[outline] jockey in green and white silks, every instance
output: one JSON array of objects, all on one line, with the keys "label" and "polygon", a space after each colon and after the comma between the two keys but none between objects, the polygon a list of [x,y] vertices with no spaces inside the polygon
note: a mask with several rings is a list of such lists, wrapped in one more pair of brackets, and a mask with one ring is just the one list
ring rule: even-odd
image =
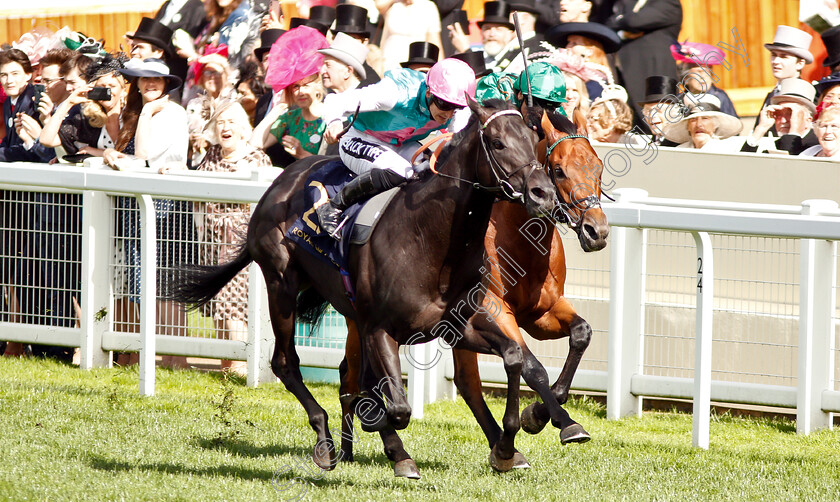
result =
[{"label": "jockey in green and white silks", "polygon": [[388,71],[380,82],[366,87],[326,97],[323,117],[328,126],[324,136],[328,143],[334,143],[344,127],[341,119],[353,114],[358,107],[359,113],[352,126],[339,141],[339,154],[343,163],[358,176],[349,183],[327,203],[317,208],[321,229],[333,235],[340,222],[342,212],[351,205],[404,182],[415,171],[409,160],[419,146],[419,142],[431,132],[446,127],[456,110],[467,106],[466,95],[475,96],[475,73],[465,62],[454,59],[446,59],[434,65],[426,74],[408,69]]}]

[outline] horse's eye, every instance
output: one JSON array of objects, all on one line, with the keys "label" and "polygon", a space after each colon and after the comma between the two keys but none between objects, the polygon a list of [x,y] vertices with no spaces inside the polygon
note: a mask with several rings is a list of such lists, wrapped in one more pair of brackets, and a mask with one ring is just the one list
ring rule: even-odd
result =
[{"label": "horse's eye", "polygon": [[555,165],[554,167],[555,175],[558,180],[562,180],[567,178],[563,170],[559,165]]},{"label": "horse's eye", "polygon": [[505,148],[504,144],[498,139],[493,139],[491,143],[494,149],[499,150]]}]

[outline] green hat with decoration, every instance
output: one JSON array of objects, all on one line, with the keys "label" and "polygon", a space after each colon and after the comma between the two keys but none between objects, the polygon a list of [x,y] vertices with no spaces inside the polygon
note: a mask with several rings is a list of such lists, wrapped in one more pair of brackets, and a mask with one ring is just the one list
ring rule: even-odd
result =
[{"label": "green hat with decoration", "polygon": [[479,103],[489,99],[498,99],[516,102],[514,88],[514,84],[517,77],[515,74],[497,73],[491,73],[477,80],[476,87],[476,99]]},{"label": "green hat with decoration", "polygon": [[[550,102],[556,104],[565,103],[566,86],[565,79],[562,72],[558,67],[546,62],[536,62],[528,65],[528,76],[530,77],[531,91],[533,98]],[[524,95],[528,95],[528,84],[526,80],[526,73],[524,70],[514,84],[513,88]]]}]

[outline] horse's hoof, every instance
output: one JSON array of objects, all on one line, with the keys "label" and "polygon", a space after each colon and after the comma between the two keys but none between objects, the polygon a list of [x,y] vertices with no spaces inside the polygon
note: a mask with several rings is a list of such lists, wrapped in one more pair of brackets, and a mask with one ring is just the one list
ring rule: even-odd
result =
[{"label": "horse's hoof", "polygon": [[575,423],[563,429],[560,434],[562,444],[575,443],[583,443],[589,441],[591,438],[588,432],[578,423]]},{"label": "horse's hoof", "polygon": [[395,463],[394,470],[395,477],[402,477],[410,479],[420,479],[421,477],[415,462],[410,458],[408,458]]},{"label": "horse's hoof", "polygon": [[537,415],[535,411],[537,406],[541,403],[534,403],[529,405],[521,412],[520,423],[522,430],[530,434],[537,434],[543,430],[548,422],[549,421],[542,421]]},{"label": "horse's hoof", "polygon": [[354,462],[353,454],[352,452],[347,454],[346,455],[344,450],[342,450],[339,454],[338,460],[341,462],[350,463]]},{"label": "horse's hoof", "polygon": [[337,461],[334,455],[318,455],[317,451],[313,454],[312,458],[315,464],[321,469],[325,471],[331,471],[336,467]]},{"label": "horse's hoof", "polygon": [[507,472],[511,470],[514,466],[515,460],[516,455],[514,454],[510,459],[504,459],[499,456],[495,445],[491,450],[489,457],[490,466],[497,472]]},{"label": "horse's hoof", "polygon": [[529,461],[520,452],[516,451],[513,457],[513,469],[527,469],[531,467]]}]

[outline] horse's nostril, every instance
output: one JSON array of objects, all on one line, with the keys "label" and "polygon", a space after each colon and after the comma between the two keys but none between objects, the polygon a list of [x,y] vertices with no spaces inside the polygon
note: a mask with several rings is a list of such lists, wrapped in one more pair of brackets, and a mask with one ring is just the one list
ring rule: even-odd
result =
[{"label": "horse's nostril", "polygon": [[594,241],[600,240],[599,239],[599,235],[597,231],[592,225],[588,224],[584,224],[584,230],[589,238]]},{"label": "horse's nostril", "polygon": [[536,200],[544,200],[546,197],[546,192],[542,189],[538,187],[535,187],[531,189],[531,194],[533,199]]}]

